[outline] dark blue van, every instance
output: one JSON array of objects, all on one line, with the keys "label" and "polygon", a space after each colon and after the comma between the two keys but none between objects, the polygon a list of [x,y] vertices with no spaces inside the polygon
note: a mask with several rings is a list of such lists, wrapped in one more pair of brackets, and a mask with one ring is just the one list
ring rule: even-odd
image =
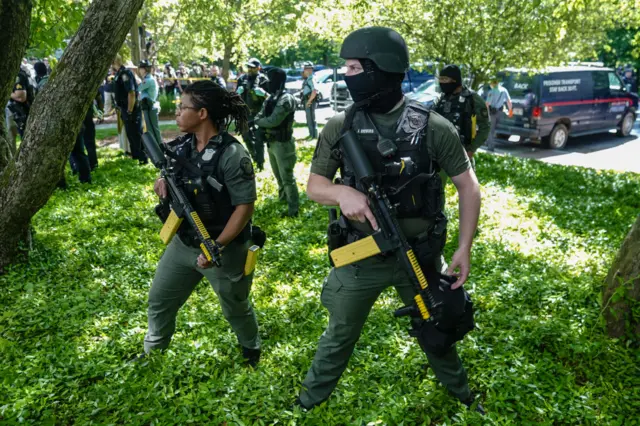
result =
[{"label": "dark blue van", "polygon": [[509,91],[513,105],[513,117],[509,118],[505,114],[497,126],[497,136],[506,140],[511,135],[519,135],[521,139],[541,143],[547,148],[560,149],[565,148],[569,137],[605,132],[615,128],[620,136],[627,136],[633,130],[638,104],[638,95],[629,92],[613,69],[587,66],[572,66],[568,67],[551,67],[540,73],[519,69],[508,69],[499,75],[502,80],[502,85]]}]

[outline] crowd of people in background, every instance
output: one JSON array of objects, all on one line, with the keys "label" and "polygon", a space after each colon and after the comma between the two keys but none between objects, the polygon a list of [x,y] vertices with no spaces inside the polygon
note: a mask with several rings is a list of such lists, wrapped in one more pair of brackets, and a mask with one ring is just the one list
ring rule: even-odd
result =
[{"label": "crowd of people in background", "polygon": [[[144,130],[148,131],[158,143],[163,142],[159,125],[160,102],[158,96],[165,95],[169,101],[177,103],[186,86],[198,80],[211,80],[221,87],[238,93],[249,108],[249,130],[241,135],[258,170],[263,170],[266,144],[270,146],[267,135],[277,135],[282,138],[289,132],[283,128],[279,134],[272,128],[260,127],[260,122],[254,121],[270,96],[280,100],[285,92],[284,87],[271,87],[258,59],[252,58],[239,66],[236,73],[230,70],[226,81],[219,66],[193,60],[189,66],[183,62],[178,63],[176,69],[171,62],[159,64],[143,60],[136,64],[129,61],[125,63],[118,57],[114,62],[86,114],[69,159],[70,167],[82,183],[91,183],[91,173],[98,165],[95,137],[95,122],[101,122],[105,116],[117,116],[119,147],[129,156],[143,164],[148,162],[140,139]],[[46,58],[41,60],[24,58],[8,103],[5,109],[5,121],[9,139],[14,142],[18,136],[23,137],[30,108],[39,93],[47,83],[52,70],[52,59]],[[314,86],[313,63],[306,61],[303,65],[303,105],[305,109],[310,138],[317,138],[317,126],[315,118],[316,98],[317,91]],[[278,166],[278,158],[272,158],[276,163],[274,170],[282,199],[290,199],[289,214],[297,215],[297,196],[289,195],[293,172],[288,160]],[[638,89],[637,75],[630,65],[617,67],[617,72],[628,90],[637,93]],[[487,86],[483,97],[489,107],[496,107],[485,96],[492,91]],[[492,122],[489,140],[491,149],[496,125]],[[268,112],[273,112],[276,104],[269,104]],[[65,188],[64,174],[58,186]],[[278,154],[295,158],[295,149],[292,155]],[[502,98],[494,103],[502,105]],[[287,126],[278,121],[277,126]]]}]

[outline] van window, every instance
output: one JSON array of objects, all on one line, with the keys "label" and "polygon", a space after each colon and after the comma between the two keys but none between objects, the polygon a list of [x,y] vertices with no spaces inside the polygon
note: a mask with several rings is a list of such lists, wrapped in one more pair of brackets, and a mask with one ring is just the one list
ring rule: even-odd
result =
[{"label": "van window", "polygon": [[609,89],[618,91],[622,89],[622,83],[619,78],[615,73],[609,71],[608,76],[608,85]]},{"label": "van window", "polygon": [[592,71],[593,87],[593,92],[594,98],[601,98],[609,96],[610,91],[609,90],[609,78],[606,72],[602,71]]},{"label": "van window", "polygon": [[537,82],[539,81],[538,76],[526,73],[505,73],[502,78],[502,86],[508,90],[511,98],[523,98],[534,95],[537,95]]}]

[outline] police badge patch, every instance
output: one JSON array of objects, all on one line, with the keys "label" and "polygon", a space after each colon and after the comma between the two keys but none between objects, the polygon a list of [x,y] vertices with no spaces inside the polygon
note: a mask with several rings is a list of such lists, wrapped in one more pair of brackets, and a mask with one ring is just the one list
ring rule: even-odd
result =
[{"label": "police badge patch", "polygon": [[406,107],[402,118],[400,124],[399,128],[404,132],[408,134],[412,134],[423,128],[427,121],[428,113],[419,109],[415,109],[410,106]]},{"label": "police badge patch", "polygon": [[255,177],[255,175],[253,167],[251,160],[247,157],[243,157],[245,158],[242,158],[240,163],[240,167],[243,173],[243,177],[248,180],[256,178]]},{"label": "police badge patch", "polygon": [[207,148],[204,153],[202,157],[202,160],[205,161],[210,161],[215,153],[215,150],[210,148]]}]

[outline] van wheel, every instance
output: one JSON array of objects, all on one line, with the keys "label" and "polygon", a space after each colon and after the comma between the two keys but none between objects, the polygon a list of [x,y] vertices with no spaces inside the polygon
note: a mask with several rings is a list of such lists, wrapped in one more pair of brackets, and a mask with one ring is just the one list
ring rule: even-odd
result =
[{"label": "van wheel", "polygon": [[635,114],[631,112],[627,112],[623,118],[620,125],[617,130],[617,135],[623,137],[628,136],[631,132],[633,128],[635,120]]},{"label": "van wheel", "polygon": [[568,140],[569,132],[567,128],[564,124],[556,124],[549,136],[543,139],[543,144],[546,148],[557,149],[563,149],[566,147]]}]

